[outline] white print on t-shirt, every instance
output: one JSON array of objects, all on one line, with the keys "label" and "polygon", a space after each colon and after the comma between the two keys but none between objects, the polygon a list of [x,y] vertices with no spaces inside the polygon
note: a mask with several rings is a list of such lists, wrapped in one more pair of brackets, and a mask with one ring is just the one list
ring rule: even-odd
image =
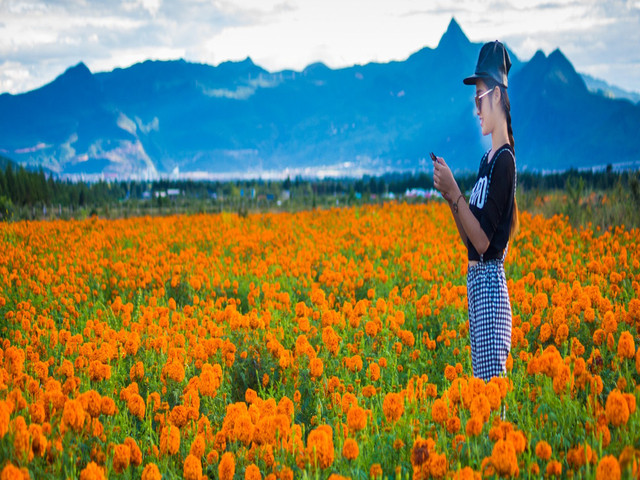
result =
[{"label": "white print on t-shirt", "polygon": [[478,209],[482,209],[485,203],[488,180],[486,176],[479,179],[474,186],[473,190],[470,197],[469,204],[477,206]]}]

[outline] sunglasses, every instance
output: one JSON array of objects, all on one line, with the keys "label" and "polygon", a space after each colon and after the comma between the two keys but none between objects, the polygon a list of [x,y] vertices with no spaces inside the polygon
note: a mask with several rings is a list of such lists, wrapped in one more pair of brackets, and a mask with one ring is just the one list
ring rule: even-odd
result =
[{"label": "sunglasses", "polygon": [[479,95],[477,95],[474,97],[475,101],[475,104],[479,112],[481,109],[481,99],[490,93],[496,88],[494,87]]}]

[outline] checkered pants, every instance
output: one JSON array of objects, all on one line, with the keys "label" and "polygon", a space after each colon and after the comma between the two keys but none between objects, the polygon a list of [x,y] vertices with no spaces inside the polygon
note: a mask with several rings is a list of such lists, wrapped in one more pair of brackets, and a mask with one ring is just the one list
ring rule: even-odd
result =
[{"label": "checkered pants", "polygon": [[489,381],[492,377],[506,374],[506,361],[511,347],[512,316],[504,269],[503,260],[491,260],[486,262],[482,262],[468,268],[467,285],[469,320],[469,330],[471,346],[473,376]]}]

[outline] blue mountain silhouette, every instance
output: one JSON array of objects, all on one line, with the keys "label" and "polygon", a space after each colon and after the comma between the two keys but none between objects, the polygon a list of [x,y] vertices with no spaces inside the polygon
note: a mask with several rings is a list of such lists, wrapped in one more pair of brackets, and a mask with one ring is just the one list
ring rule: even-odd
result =
[{"label": "blue mountain silhouette", "polygon": [[[61,174],[100,174],[112,177],[151,177],[172,172],[251,173],[257,176],[266,171],[289,169],[312,173],[320,167],[341,166],[345,174],[366,170],[374,172],[429,168],[428,151],[444,156],[453,168],[475,170],[486,145],[481,137],[473,102],[474,89],[464,86],[461,79],[473,72],[481,44],[470,42],[454,18],[435,49],[424,48],[402,61],[369,64],[333,69],[317,62],[300,71],[267,72],[249,58],[239,62],[227,62],[214,66],[178,61],[149,61],[114,71],[94,74],[82,63],[70,68],[52,83],[20,95],[0,94],[0,153],[25,165],[40,166]],[[510,51],[513,62],[509,89],[519,168],[556,170],[631,163],[640,161],[640,106],[627,100],[613,99],[591,92],[567,58],[558,49],[547,56],[539,50],[528,62],[522,62]]]}]

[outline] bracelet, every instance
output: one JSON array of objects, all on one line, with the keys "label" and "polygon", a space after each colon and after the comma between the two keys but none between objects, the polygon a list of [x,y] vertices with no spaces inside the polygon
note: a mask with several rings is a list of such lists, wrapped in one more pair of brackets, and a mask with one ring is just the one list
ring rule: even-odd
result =
[{"label": "bracelet", "polygon": [[456,213],[458,212],[458,200],[459,202],[460,198],[464,198],[464,195],[461,193],[460,195],[454,203],[453,202],[452,208],[455,214]]}]

